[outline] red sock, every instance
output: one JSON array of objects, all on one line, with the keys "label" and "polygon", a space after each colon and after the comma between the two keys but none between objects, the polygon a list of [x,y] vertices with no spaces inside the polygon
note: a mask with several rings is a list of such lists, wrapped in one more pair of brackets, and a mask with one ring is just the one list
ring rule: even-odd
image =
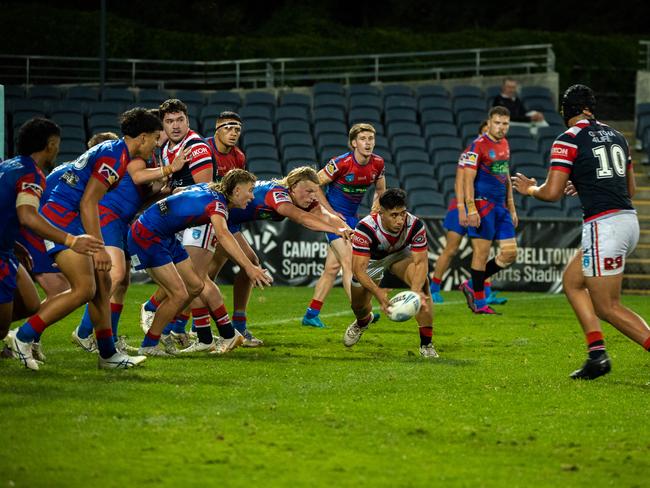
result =
[{"label": "red sock", "polygon": [[152,295],[149,300],[154,307],[158,308],[160,304],[160,302],[156,299],[155,295]]},{"label": "red sock", "polygon": [[229,339],[234,337],[235,333],[231,323],[230,319],[224,304],[217,309],[209,313],[215,321],[220,335],[225,339]]},{"label": "red sock", "polygon": [[38,314],[35,314],[26,321],[30,324],[30,325],[34,331],[35,331],[39,334],[42,334],[43,332],[48,326],[42,319]]},{"label": "red sock", "polygon": [[364,327],[368,325],[371,321],[373,316],[371,312],[369,315],[362,319],[357,319],[357,325],[360,327]]},{"label": "red sock", "polygon": [[310,303],[309,308],[320,311],[323,305],[323,302],[318,300],[312,299]]},{"label": "red sock", "polygon": [[433,277],[435,278],[432,278],[432,282],[435,284],[440,285],[441,283],[441,279],[437,278]]},{"label": "red sock", "polygon": [[427,326],[423,327],[419,327],[420,340],[421,346],[427,345],[431,343],[432,341],[432,337],[433,327],[431,326]]},{"label": "red sock", "polygon": [[644,349],[648,350],[650,353],[650,337],[649,337],[644,341],[643,345]]}]

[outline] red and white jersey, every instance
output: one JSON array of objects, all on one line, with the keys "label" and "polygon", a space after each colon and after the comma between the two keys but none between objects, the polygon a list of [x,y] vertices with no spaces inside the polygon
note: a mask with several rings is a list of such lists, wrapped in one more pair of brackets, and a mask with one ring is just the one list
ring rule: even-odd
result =
[{"label": "red and white jersey", "polygon": [[191,148],[191,153],[188,161],[182,169],[172,174],[171,179],[171,187],[173,188],[189,186],[196,183],[194,179],[194,175],[208,168],[212,168],[212,175],[211,180],[214,180],[216,175],[216,167],[210,147],[201,136],[192,130],[189,130],[186,136],[171,149],[171,141],[168,141],[162,146],[161,157],[164,166],[171,164],[179,152],[180,148]]},{"label": "red and white jersey", "polygon": [[406,220],[401,230],[397,233],[392,233],[382,227],[380,214],[371,214],[360,220],[356,227],[352,238],[353,254],[364,256],[368,256],[373,260],[380,260],[391,254],[399,252],[407,248],[414,252],[427,252],[427,245],[426,230],[422,220],[407,212]]}]

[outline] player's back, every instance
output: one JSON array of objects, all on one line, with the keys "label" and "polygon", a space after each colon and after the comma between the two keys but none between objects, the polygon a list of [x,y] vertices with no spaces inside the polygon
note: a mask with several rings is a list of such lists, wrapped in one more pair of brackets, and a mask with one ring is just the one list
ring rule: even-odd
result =
[{"label": "player's back", "polygon": [[617,210],[634,210],[627,186],[627,173],[632,170],[628,143],[618,131],[594,119],[584,119],[560,135],[553,144],[551,151],[551,168],[566,172],[575,186],[582,205],[585,220],[590,220]]},{"label": "player's back", "polygon": [[[125,222],[130,222],[141,208],[143,204],[148,191],[149,185],[139,185],[135,184],[128,171],[126,171],[123,178],[113,191],[107,193],[100,202],[100,205],[108,208],[114,212]],[[157,166],[156,161],[153,159],[145,164],[147,168],[153,168]]]},{"label": "player's back", "polygon": [[254,198],[247,205],[244,209],[234,208],[230,211],[229,223],[236,224],[258,220],[272,220],[279,221],[285,218],[277,213],[277,208],[280,204],[292,202],[287,189],[273,180],[259,180],[254,183],[253,194]]},{"label": "player's back", "polygon": [[65,162],[52,169],[46,178],[46,186],[43,192],[41,199],[41,205],[48,201],[53,189],[56,187],[61,176],[66,172],[73,162]]}]

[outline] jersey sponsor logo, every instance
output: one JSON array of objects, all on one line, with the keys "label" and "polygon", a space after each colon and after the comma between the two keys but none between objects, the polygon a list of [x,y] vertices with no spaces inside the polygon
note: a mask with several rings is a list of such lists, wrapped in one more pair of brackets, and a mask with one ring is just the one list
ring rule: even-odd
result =
[{"label": "jersey sponsor logo", "polygon": [[77,174],[72,171],[67,171],[61,176],[61,180],[62,180],[67,184],[72,187],[75,187],[79,181],[79,178]]},{"label": "jersey sponsor logo", "polygon": [[491,159],[495,159],[496,157],[496,153],[493,148],[488,151],[488,155]]},{"label": "jersey sponsor logo", "polygon": [[475,166],[477,164],[478,160],[478,153],[472,152],[465,152],[464,164],[467,164],[471,166]]},{"label": "jersey sponsor logo", "polygon": [[502,175],[508,173],[509,165],[508,166],[508,161],[494,161],[490,167],[492,175],[493,174]]},{"label": "jersey sponsor logo", "polygon": [[419,234],[415,236],[412,242],[414,243],[412,244],[420,245],[424,244],[426,241],[425,235],[423,234]]},{"label": "jersey sponsor logo", "polygon": [[331,176],[335,174],[337,170],[336,164],[332,161],[330,161],[325,167],[325,171]]},{"label": "jersey sponsor logo", "polygon": [[291,203],[291,199],[289,195],[286,191],[275,191],[272,193],[273,199],[275,204],[286,203]]},{"label": "jersey sponsor logo", "polygon": [[35,194],[40,197],[42,194],[42,187],[35,183],[25,182],[23,182],[21,187],[21,191],[29,191]]},{"label": "jersey sponsor logo", "polygon": [[590,265],[590,256],[583,251],[583,266],[584,268],[588,268]]},{"label": "jersey sponsor logo", "polygon": [[98,172],[105,180],[110,186],[118,182],[120,178],[119,173],[111,166],[105,163],[103,163],[99,169]]},{"label": "jersey sponsor logo", "polygon": [[613,257],[608,257],[604,258],[604,269],[608,271],[619,269],[623,267],[623,256],[619,256],[612,258]]},{"label": "jersey sponsor logo", "polygon": [[201,236],[201,229],[193,229],[192,232],[192,238],[196,240],[198,240]]},{"label": "jersey sponsor logo", "polygon": [[346,182],[350,182],[354,181],[355,177],[355,175],[353,174],[349,174],[344,177],[346,178],[344,178]]},{"label": "jersey sponsor logo", "polygon": [[198,146],[198,147],[192,150],[191,154],[193,158],[196,158],[210,155],[210,153],[207,147],[203,146]]},{"label": "jersey sponsor logo", "polygon": [[216,211],[225,215],[228,215],[228,210],[226,206],[223,202],[218,201],[215,205],[215,209]]},{"label": "jersey sponsor logo", "polygon": [[367,247],[369,244],[368,240],[364,237],[356,233],[352,235],[352,243],[361,247]]},{"label": "jersey sponsor logo", "polygon": [[567,147],[555,146],[555,144],[552,148],[551,155],[554,156],[559,156],[568,157],[568,153],[569,151]]}]

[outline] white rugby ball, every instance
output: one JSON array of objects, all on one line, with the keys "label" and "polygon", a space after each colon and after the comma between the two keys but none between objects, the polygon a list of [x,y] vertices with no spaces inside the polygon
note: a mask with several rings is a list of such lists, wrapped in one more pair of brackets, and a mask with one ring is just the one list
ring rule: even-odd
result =
[{"label": "white rugby ball", "polygon": [[414,316],[419,312],[421,305],[420,295],[412,291],[405,291],[397,294],[389,301],[388,314],[388,318],[393,321],[399,322],[403,322],[408,320]]}]

